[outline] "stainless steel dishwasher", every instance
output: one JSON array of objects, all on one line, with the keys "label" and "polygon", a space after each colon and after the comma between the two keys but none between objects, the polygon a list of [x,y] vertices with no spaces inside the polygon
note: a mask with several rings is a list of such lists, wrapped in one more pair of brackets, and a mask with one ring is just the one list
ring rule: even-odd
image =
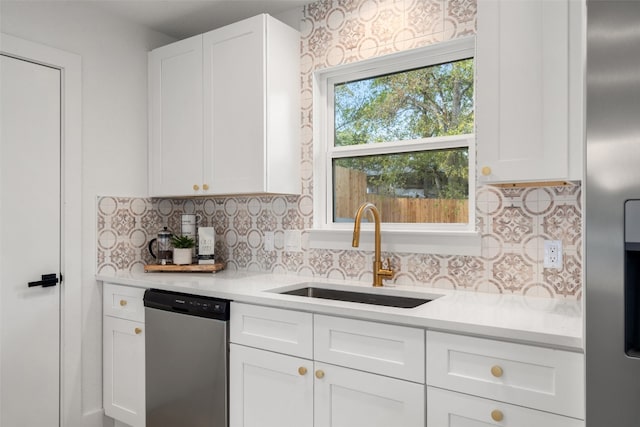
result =
[{"label": "stainless steel dishwasher", "polygon": [[146,427],[228,427],[228,337],[229,301],[207,297],[150,289],[145,292],[144,298],[146,333],[145,339],[146,377]]}]

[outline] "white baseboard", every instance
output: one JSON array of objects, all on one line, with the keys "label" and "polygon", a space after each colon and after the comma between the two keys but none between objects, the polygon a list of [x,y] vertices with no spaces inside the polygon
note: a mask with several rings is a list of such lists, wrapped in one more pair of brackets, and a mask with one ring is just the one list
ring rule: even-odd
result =
[{"label": "white baseboard", "polygon": [[82,427],[109,427],[113,426],[113,420],[110,418],[105,416],[102,408],[89,412],[87,412],[82,415]]}]

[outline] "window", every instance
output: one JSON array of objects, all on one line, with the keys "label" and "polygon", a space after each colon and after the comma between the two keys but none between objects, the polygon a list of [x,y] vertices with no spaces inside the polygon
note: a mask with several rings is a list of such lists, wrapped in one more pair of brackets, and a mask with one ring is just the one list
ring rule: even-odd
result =
[{"label": "window", "polygon": [[[462,232],[475,236],[475,182],[474,93],[474,39],[467,38],[403,52],[317,72],[315,76],[314,194],[315,230],[351,231],[355,211],[362,202],[373,202],[380,211],[386,234],[390,232],[405,233],[405,240],[420,246],[418,235],[439,233],[443,238]],[[313,242],[326,240],[311,232],[311,247],[336,247]],[[474,241],[472,250],[455,251],[451,253],[477,253]]]}]

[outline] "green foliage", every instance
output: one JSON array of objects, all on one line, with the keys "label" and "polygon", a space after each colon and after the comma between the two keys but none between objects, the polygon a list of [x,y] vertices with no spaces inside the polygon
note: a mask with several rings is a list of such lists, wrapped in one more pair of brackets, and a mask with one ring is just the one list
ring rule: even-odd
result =
[{"label": "green foliage", "polygon": [[[473,59],[468,59],[339,85],[335,86],[335,146],[368,144],[378,142],[416,139],[473,133]],[[368,177],[368,184],[377,188],[379,194],[394,195],[396,189],[422,187],[426,197],[449,198],[466,198],[468,194],[468,149],[451,149],[378,156],[364,156],[337,160],[338,165],[364,171]]]},{"label": "green foliage", "polygon": [[171,242],[174,248],[193,248],[195,245],[195,240],[188,236],[177,236],[175,235],[171,237]]}]

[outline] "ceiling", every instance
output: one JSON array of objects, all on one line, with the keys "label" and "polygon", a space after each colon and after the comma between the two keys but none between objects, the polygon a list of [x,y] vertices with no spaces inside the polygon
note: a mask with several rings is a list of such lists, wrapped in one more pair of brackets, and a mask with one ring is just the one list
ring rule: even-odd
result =
[{"label": "ceiling", "polygon": [[181,39],[198,34],[262,13],[277,15],[283,12],[298,8],[316,0],[168,0],[82,0],[82,1],[152,29],[176,38]]}]

